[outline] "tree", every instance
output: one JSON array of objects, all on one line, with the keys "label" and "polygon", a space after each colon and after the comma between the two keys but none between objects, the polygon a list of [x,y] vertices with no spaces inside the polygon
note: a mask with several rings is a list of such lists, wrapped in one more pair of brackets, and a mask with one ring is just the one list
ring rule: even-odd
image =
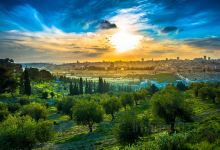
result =
[{"label": "tree", "polygon": [[98,85],[97,92],[100,93],[104,93],[104,86],[103,83],[104,85],[103,80],[100,76],[98,80]]},{"label": "tree", "polygon": [[43,119],[45,120],[47,118],[48,114],[46,107],[38,103],[30,103],[30,104],[23,106],[22,110],[21,111],[21,115],[28,115],[30,116],[37,121],[39,121],[39,119]]},{"label": "tree", "polygon": [[138,118],[133,114],[130,114],[123,117],[124,119],[120,122],[119,127],[117,133],[119,141],[122,144],[132,144],[136,142],[141,136],[149,134],[150,128],[149,121],[140,119]]},{"label": "tree", "polygon": [[27,150],[32,149],[37,142],[45,142],[51,139],[53,134],[53,127],[52,123],[46,122],[38,122],[38,123],[29,116],[13,116],[9,115],[9,117],[4,121],[0,124],[0,149],[8,150],[17,149]]},{"label": "tree", "polygon": [[53,99],[55,95],[55,93],[54,92],[50,92],[51,98]]},{"label": "tree", "polygon": [[138,103],[140,100],[144,100],[145,98],[145,96],[143,92],[141,91],[136,91],[138,92],[134,92],[133,95],[134,100],[136,105],[138,105]]},{"label": "tree", "polygon": [[80,94],[78,85],[77,84],[77,83],[74,84],[73,93],[75,95],[79,95]]},{"label": "tree", "polygon": [[73,96],[74,94],[74,90],[72,82],[71,82],[69,86],[69,95]]},{"label": "tree", "polygon": [[12,98],[13,97],[13,93],[14,93],[17,87],[17,82],[13,75],[13,70],[7,69],[9,68],[0,67],[0,93],[9,92],[12,94]]},{"label": "tree", "polygon": [[104,102],[103,106],[105,110],[106,114],[111,114],[112,118],[113,121],[115,117],[115,115],[114,117],[115,112],[119,111],[120,107],[121,109],[121,104],[119,100],[117,98],[113,97]]},{"label": "tree", "polygon": [[75,100],[71,97],[66,97],[66,98],[59,102],[58,102],[57,106],[57,110],[59,111],[63,111],[61,112],[67,115],[72,119],[73,118],[72,114],[73,116],[72,112],[72,108],[75,104]]},{"label": "tree", "polygon": [[166,88],[159,92],[153,95],[152,99],[153,105],[153,113],[159,117],[164,119],[167,124],[170,124],[170,129],[172,134],[175,130],[175,122],[177,117],[183,120],[188,121],[191,119],[191,110],[190,108],[185,101],[184,102],[183,96],[175,87],[171,86],[167,86]]},{"label": "tree", "polygon": [[216,89],[212,87],[205,86],[201,88],[198,90],[198,96],[203,100],[212,100],[213,103],[215,103],[216,91]]},{"label": "tree", "polygon": [[184,91],[188,88],[187,87],[182,81],[178,81],[180,82],[177,82],[176,88],[180,91]]},{"label": "tree", "polygon": [[25,68],[24,75],[24,94],[29,95],[31,95],[31,88],[29,76],[28,70]]},{"label": "tree", "polygon": [[133,95],[128,93],[125,93],[121,95],[121,102],[125,109],[126,109],[127,105],[132,106],[133,106],[134,102],[134,100]]},{"label": "tree", "polygon": [[94,123],[100,123],[103,119],[103,111],[102,107],[95,102],[93,101],[84,101],[86,100],[78,102],[75,106],[74,106],[72,110],[73,110],[74,117],[77,123],[78,124],[87,125],[89,129],[90,133],[91,132],[93,131],[93,127]]},{"label": "tree", "polygon": [[48,99],[48,95],[49,95],[47,91],[46,91],[42,93],[42,99]]},{"label": "tree", "polygon": [[80,77],[79,86],[79,94],[83,94],[83,82],[82,77]]},{"label": "tree", "polygon": [[159,91],[159,88],[154,84],[152,84],[149,88],[149,94],[152,95]]}]

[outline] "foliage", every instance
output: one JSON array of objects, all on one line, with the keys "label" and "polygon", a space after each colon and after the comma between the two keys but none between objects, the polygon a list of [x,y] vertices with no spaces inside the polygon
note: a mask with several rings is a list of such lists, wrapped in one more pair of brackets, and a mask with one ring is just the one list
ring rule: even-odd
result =
[{"label": "foliage", "polygon": [[115,97],[111,97],[111,98],[104,102],[103,106],[105,110],[106,114],[111,114],[112,118],[112,120],[113,120],[115,116],[114,117],[115,112],[119,111],[120,107],[121,109],[121,104],[119,100]]},{"label": "foliage", "polygon": [[133,114],[132,115],[128,114],[130,115],[126,115],[122,121],[120,122],[119,127],[117,132],[118,138],[121,144],[125,144],[123,145],[135,143],[138,139],[144,135],[146,135],[150,133],[149,130],[150,129],[149,122],[145,119],[146,120],[142,120],[138,118]]},{"label": "foliage", "polygon": [[13,76],[13,70],[7,69],[9,68],[0,67],[0,93],[11,92],[12,95],[14,91],[15,92],[17,85],[18,85],[16,80]]},{"label": "foliage", "polygon": [[72,118],[72,109],[71,111],[72,108],[75,104],[75,100],[71,97],[67,97],[61,101],[60,100],[57,104],[57,110],[60,111],[65,114],[70,116],[71,120]]},{"label": "foliage", "polygon": [[[36,123],[33,119],[28,116],[21,116],[23,117],[17,116],[9,116],[5,121],[0,124],[0,129],[1,127],[0,134],[0,149],[8,150],[15,149],[23,149],[25,150],[32,149],[37,142],[45,142],[51,139],[52,133],[52,126],[46,123]],[[44,133],[42,135],[38,134],[40,133]]]},{"label": "foliage", "polygon": [[39,121],[39,119],[43,119],[45,120],[47,118],[48,114],[46,107],[38,103],[30,103],[30,104],[23,106],[23,108],[21,110],[21,115],[28,115],[30,116],[37,121]]},{"label": "foliage", "polygon": [[19,105],[26,105],[30,103],[30,100],[28,98],[22,97],[24,98],[20,98],[18,102],[21,104]]},{"label": "foliage", "polygon": [[21,107],[20,103],[9,103],[7,104],[8,110],[10,113],[14,113],[20,109]]},{"label": "foliage", "polygon": [[8,108],[7,105],[1,102],[0,103],[0,121],[5,120],[3,119],[7,119],[6,118],[9,114]]},{"label": "foliage", "polygon": [[150,95],[152,95],[159,91],[159,89],[155,84],[151,84],[151,85],[148,90]]},{"label": "foliage", "polygon": [[180,91],[184,91],[188,88],[187,87],[182,81],[178,81],[180,82],[177,82],[176,88]]},{"label": "foliage", "polygon": [[47,99],[49,95],[48,92],[46,92],[46,91],[42,93],[42,99]]},{"label": "foliage", "polygon": [[183,98],[183,95],[174,87],[170,85],[171,86],[167,86],[166,88],[159,92],[153,95],[152,99],[153,105],[153,113],[159,117],[163,118],[166,122],[166,123],[171,125],[171,132],[174,132],[175,129],[174,128],[175,122],[177,117],[186,121],[190,120],[191,115],[191,111],[189,106],[186,103]]},{"label": "foliage", "polygon": [[125,93],[121,95],[121,102],[125,109],[126,109],[127,105],[132,106],[133,106],[134,102],[134,100],[133,95],[128,93]]},{"label": "foliage", "polygon": [[162,150],[187,150],[189,149],[186,143],[187,136],[183,134],[179,134],[175,133],[171,135],[170,135],[166,132],[162,133],[159,137],[158,136],[156,140],[158,144],[159,149]]},{"label": "foliage", "polygon": [[31,95],[31,86],[29,76],[28,70],[26,69],[25,69],[23,77],[23,84],[21,85],[24,85],[24,94],[29,95]]},{"label": "foliage", "polygon": [[39,121],[37,125],[35,133],[36,133],[36,137],[38,140],[38,141],[42,143],[43,142],[44,142],[48,141],[52,139],[54,135],[53,128],[53,123],[49,121]]},{"label": "foliage", "polygon": [[78,124],[87,125],[89,127],[89,131],[92,132],[94,123],[100,123],[103,119],[103,115],[104,113],[102,107],[100,105],[93,101],[87,101],[83,100],[79,102],[73,107],[74,120],[75,119],[77,123]]},{"label": "foliage", "polygon": [[133,97],[136,105],[138,105],[138,102],[145,99],[145,92],[144,94],[143,90],[139,91],[137,91],[133,93]]}]

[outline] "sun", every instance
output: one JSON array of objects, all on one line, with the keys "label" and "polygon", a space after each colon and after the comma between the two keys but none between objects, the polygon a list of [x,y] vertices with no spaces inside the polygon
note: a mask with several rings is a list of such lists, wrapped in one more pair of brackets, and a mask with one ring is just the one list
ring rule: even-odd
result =
[{"label": "sun", "polygon": [[114,48],[115,48],[117,52],[121,53],[129,51],[133,49],[137,48],[138,44],[139,44],[142,37],[142,36],[127,32],[123,31],[118,31],[120,32],[117,32],[110,37],[110,42]]}]

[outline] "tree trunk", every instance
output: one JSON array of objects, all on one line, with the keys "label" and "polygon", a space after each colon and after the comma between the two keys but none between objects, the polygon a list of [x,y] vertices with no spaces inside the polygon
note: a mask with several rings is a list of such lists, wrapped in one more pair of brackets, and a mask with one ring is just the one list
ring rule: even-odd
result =
[{"label": "tree trunk", "polygon": [[89,132],[92,133],[93,131],[92,127],[93,125],[94,124],[89,124]]},{"label": "tree trunk", "polygon": [[138,103],[136,99],[135,101],[136,107],[138,104]]},{"label": "tree trunk", "polygon": [[173,122],[170,124],[171,126],[170,130],[171,128],[171,134],[175,132],[175,122]]},{"label": "tree trunk", "polygon": [[112,120],[110,121],[113,121],[115,117],[113,112],[111,115],[112,116]]}]

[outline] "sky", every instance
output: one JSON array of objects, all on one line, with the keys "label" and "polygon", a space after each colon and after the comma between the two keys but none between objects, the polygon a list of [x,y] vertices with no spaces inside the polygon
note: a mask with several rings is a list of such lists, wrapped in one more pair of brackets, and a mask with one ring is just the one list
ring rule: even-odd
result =
[{"label": "sky", "polygon": [[220,0],[0,0],[0,58],[11,58],[18,62],[39,62],[62,63],[81,61],[94,61],[141,60],[142,57],[146,60],[155,59],[175,58],[179,57],[183,59],[191,59],[205,55],[215,59],[220,58]]}]

